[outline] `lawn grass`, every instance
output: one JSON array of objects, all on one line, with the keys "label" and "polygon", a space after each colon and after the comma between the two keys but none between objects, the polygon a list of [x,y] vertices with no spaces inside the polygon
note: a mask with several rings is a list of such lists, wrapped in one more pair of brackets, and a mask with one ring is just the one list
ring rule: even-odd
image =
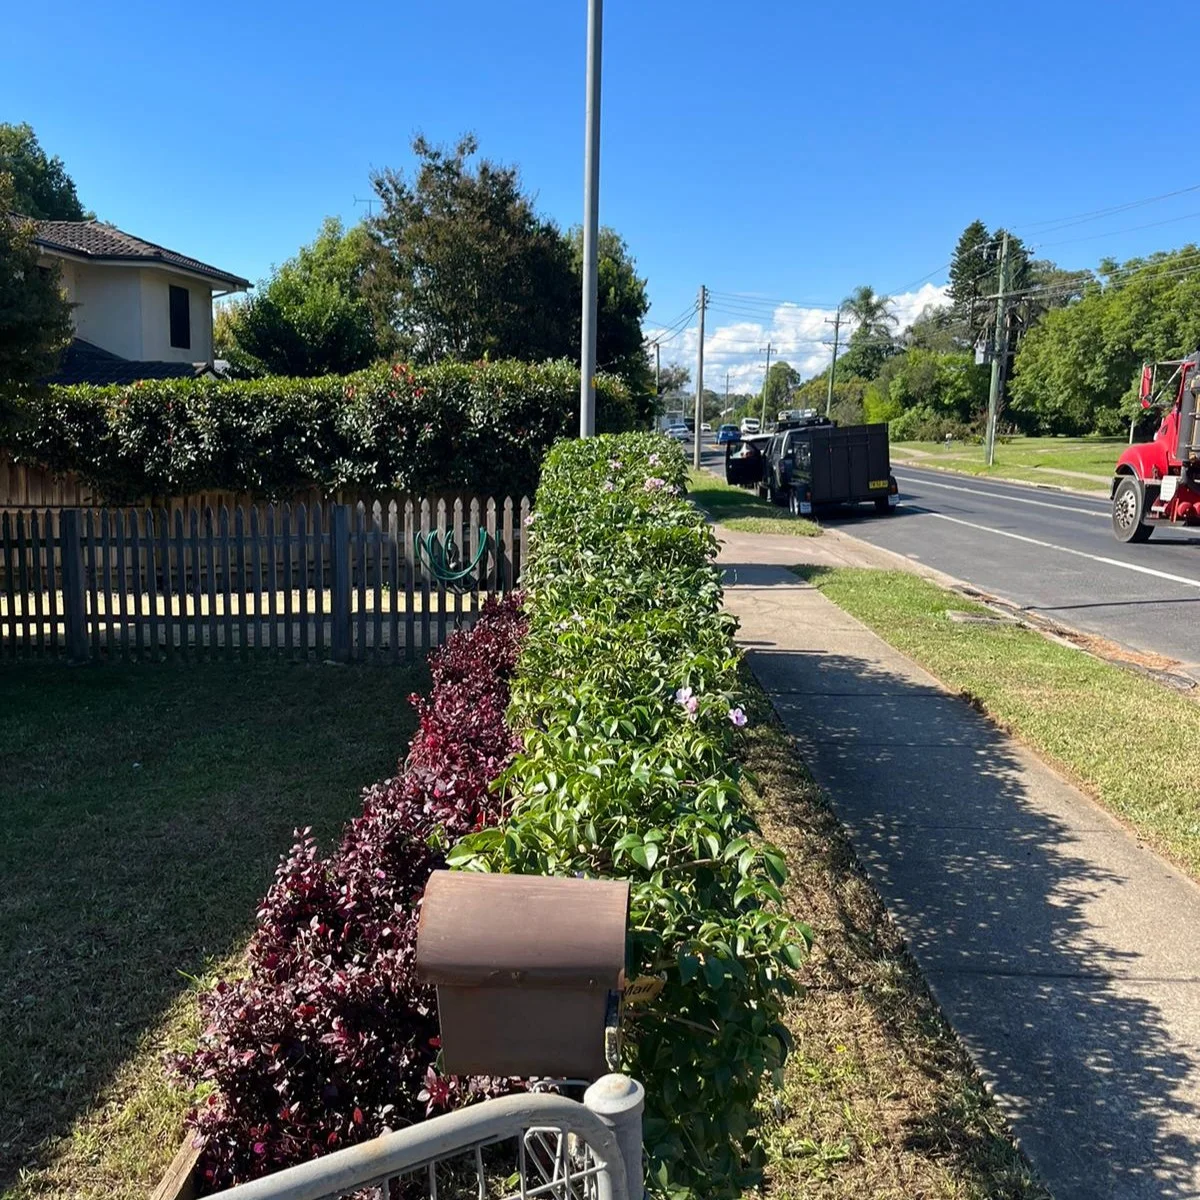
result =
[{"label": "lawn grass", "polygon": [[949,448],[942,444],[911,442],[893,443],[892,452],[896,463],[910,462],[913,466],[938,467],[976,475],[1002,477],[1101,492],[1108,492],[1116,461],[1128,443],[1125,438],[1048,438],[1016,437],[996,445],[994,466],[990,468],[985,464],[983,445],[953,443]]},{"label": "lawn grass", "polygon": [[11,1199],[145,1197],[178,1147],[189,1096],[168,1087],[160,1056],[196,1036],[195,989],[219,968],[235,965],[261,898],[296,826],[309,826],[326,842],[357,808],[359,788],[392,772],[415,726],[406,695],[424,684],[424,669],[220,664],[111,666],[7,665],[0,676],[0,783],[5,819],[0,838],[0,1006],[6,1021],[0,1044],[0,1194]]},{"label": "lawn grass", "polygon": [[795,1045],[785,1067],[779,1110],[768,1117],[763,1139],[768,1158],[768,1194],[778,1200],[1049,1200],[1011,1140],[1002,1119],[949,1026],[942,1017],[879,898],[859,867],[839,822],[804,768],[762,691],[746,671],[745,688],[751,721],[746,731],[744,763],[755,782],[744,787],[765,834],[784,849],[790,866],[785,895],[791,912],[814,927],[815,947],[802,975],[803,992],[788,1003],[785,1019]]},{"label": "lawn grass", "polygon": [[1193,764],[1184,749],[1200,742],[1200,705],[1146,677],[1051,640],[1036,631],[1016,625],[987,626],[954,624],[946,617],[947,610],[986,610],[909,573],[849,568],[830,569],[807,566],[794,569],[828,597],[930,671],[949,688],[968,697],[997,722],[1057,764],[1151,845],[1200,880],[1200,805]]},{"label": "lawn grass", "polygon": [[689,471],[689,497],[713,520],[734,531],[756,534],[771,534],[806,537],[817,536],[821,533],[821,526],[811,519],[791,517],[786,510],[759,498],[752,492],[742,488],[731,486],[707,471]]}]

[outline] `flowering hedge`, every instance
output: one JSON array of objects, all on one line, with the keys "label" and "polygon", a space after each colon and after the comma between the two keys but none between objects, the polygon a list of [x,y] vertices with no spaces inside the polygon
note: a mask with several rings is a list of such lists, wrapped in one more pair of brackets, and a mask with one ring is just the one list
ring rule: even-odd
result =
[{"label": "flowering hedge", "polygon": [[652,1184],[665,1196],[734,1197],[755,1178],[758,1161],[753,1139],[755,1101],[765,1075],[781,1065],[788,1037],[779,1022],[780,1003],[807,948],[808,931],[782,914],[779,886],[786,872],[779,852],[761,840],[740,796],[736,748],[740,724],[732,619],[722,613],[714,537],[701,516],[681,496],[687,473],[679,446],[658,435],[625,435],[559,444],[544,465],[531,531],[531,557],[523,581],[529,625],[513,687],[510,722],[523,733],[524,747],[501,777],[513,809],[503,824],[466,835],[447,860],[465,869],[631,879],[632,975],[660,976],[666,984],[648,1009],[629,1012],[628,1069],[647,1084],[646,1134]]},{"label": "flowering hedge", "polygon": [[[529,364],[505,361],[473,364],[444,363],[428,367],[380,366],[345,377],[227,381],[208,379],[152,381],[125,387],[53,387],[23,399],[15,426],[0,443],[19,460],[78,475],[112,503],[222,489],[280,499],[315,486],[328,496],[342,489],[423,493],[467,490],[484,494],[532,494],[546,450],[578,424],[579,370],[566,361]],[[598,422],[603,430],[629,429],[635,417],[629,395],[621,381],[603,374],[597,378]]]},{"label": "flowering hedge", "polygon": [[180,1075],[207,1093],[192,1122],[205,1141],[202,1162],[203,1187],[208,1192],[341,1148],[500,1086],[489,1080],[445,1080],[435,1073],[438,1027],[433,990],[416,982],[413,969],[418,904],[431,871],[443,865],[442,847],[499,819],[498,798],[489,788],[519,745],[505,720],[510,684],[524,627],[517,598],[487,605],[472,631],[456,633],[432,659],[433,689],[429,700],[412,697],[421,717],[408,755],[396,777],[366,790],[362,814],[349,825],[336,852],[323,858],[306,830],[277,871],[276,878],[259,911],[244,978],[221,982],[201,1000],[203,1032],[197,1049],[174,1062]]}]

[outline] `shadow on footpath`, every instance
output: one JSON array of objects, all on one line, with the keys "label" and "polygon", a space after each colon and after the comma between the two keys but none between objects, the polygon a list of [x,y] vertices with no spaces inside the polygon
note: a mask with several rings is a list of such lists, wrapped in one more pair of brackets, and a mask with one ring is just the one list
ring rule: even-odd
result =
[{"label": "shadow on footpath", "polygon": [[1145,981],[1141,952],[1114,950],[1087,914],[1091,899],[1125,886],[1125,879],[1090,862],[1089,842],[1112,833],[1102,815],[1083,812],[1077,825],[1051,814],[1040,803],[1003,735],[964,703],[853,656],[782,651],[762,641],[747,644],[747,659],[846,826],[859,857],[896,919],[943,1010],[983,1071],[1023,1147],[1058,1200],[1179,1200],[1199,1194],[1200,1114],[1188,1084],[1200,1065],[1169,1033],[1161,1008],[1150,998],[1189,981]]}]

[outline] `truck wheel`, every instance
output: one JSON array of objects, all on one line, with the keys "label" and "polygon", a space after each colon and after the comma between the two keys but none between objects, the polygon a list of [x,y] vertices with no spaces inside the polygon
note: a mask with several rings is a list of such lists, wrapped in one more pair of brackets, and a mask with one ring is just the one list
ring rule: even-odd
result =
[{"label": "truck wheel", "polygon": [[798,518],[801,516],[800,509],[800,501],[799,494],[795,488],[789,490],[788,495],[788,507],[790,515],[794,518]]},{"label": "truck wheel", "polygon": [[1145,506],[1145,492],[1139,481],[1130,476],[1121,476],[1112,499],[1112,523],[1114,535],[1118,541],[1126,543],[1138,543],[1148,541],[1153,531],[1153,526],[1144,522]]},{"label": "truck wheel", "polygon": [[892,511],[892,507],[886,497],[875,499],[874,504],[877,514],[882,515],[889,515]]}]

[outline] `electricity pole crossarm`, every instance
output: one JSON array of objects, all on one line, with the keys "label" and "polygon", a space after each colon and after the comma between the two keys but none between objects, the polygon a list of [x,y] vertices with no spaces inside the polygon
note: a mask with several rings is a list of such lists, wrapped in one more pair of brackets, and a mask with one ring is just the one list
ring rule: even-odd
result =
[{"label": "electricity pole crossarm", "polygon": [[699,291],[699,320],[693,441],[693,465],[698,471],[701,465],[701,435],[704,381],[704,343],[705,315],[707,300],[707,288],[702,284]]}]

